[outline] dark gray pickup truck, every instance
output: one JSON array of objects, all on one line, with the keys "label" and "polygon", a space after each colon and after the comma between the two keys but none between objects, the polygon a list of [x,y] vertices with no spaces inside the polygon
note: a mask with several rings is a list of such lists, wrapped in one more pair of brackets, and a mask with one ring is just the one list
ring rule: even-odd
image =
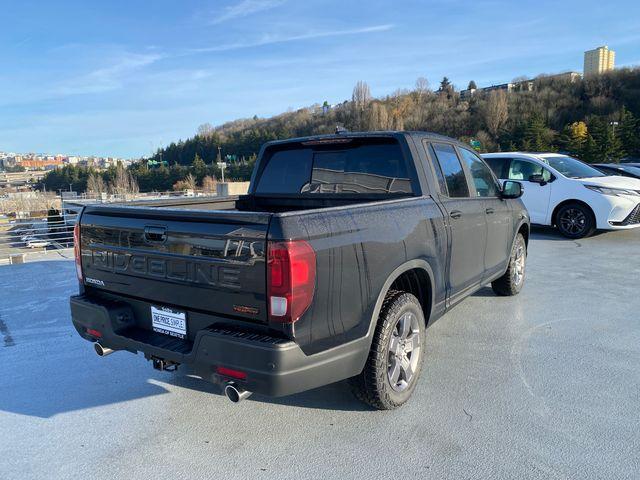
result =
[{"label": "dark gray pickup truck", "polygon": [[202,378],[221,384],[229,398],[237,402],[254,392],[272,396],[288,395],[348,378],[357,397],[378,409],[398,408],[411,396],[422,368],[426,328],[452,306],[489,282],[498,295],[515,295],[523,287],[530,217],[519,198],[522,187],[516,181],[500,185],[484,162],[465,145],[446,137],[420,132],[375,132],[328,135],[269,142],[260,151],[247,195],[216,199],[193,199],[136,205],[94,205],[85,207],[75,228],[76,262],[81,291],[70,299],[73,324],[83,338],[94,342],[97,353],[103,356],[119,350],[142,352],[158,370],[173,370],[182,363]]}]

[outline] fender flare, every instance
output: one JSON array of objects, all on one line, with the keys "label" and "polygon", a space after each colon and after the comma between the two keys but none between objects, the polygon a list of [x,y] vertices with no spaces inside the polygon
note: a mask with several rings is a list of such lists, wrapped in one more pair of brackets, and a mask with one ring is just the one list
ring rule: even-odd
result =
[{"label": "fender flare", "polygon": [[433,270],[430,265],[426,260],[420,258],[408,261],[398,267],[391,272],[383,285],[376,301],[375,306],[370,319],[370,323],[367,335],[371,342],[373,338],[373,333],[385,298],[393,282],[404,273],[410,270],[418,268],[424,270],[428,275],[430,283],[432,297],[429,312],[424,312],[427,319],[431,318],[434,306],[433,298],[434,278]]},{"label": "fender flare", "polygon": [[527,242],[527,248],[528,246],[528,240],[530,239],[531,227],[530,223],[525,219],[522,219],[517,225],[517,226],[514,230],[514,232],[509,252],[512,252],[514,243],[519,232],[523,225],[526,225],[528,233]]}]

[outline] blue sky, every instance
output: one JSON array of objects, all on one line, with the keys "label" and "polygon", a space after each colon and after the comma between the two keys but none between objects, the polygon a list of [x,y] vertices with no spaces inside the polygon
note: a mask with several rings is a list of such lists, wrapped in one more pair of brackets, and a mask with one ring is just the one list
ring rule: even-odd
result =
[{"label": "blue sky", "polygon": [[311,0],[137,1],[0,1],[3,22],[0,31],[0,151],[111,155],[130,157],[146,155],[159,146],[191,136],[205,121],[215,125],[241,117],[266,116],[328,100],[332,104],[348,99],[357,80],[367,80],[374,96],[384,96],[399,88],[412,88],[417,77],[425,76],[434,88],[445,74],[461,89],[473,78],[479,86],[509,81],[515,77],[582,69],[583,51],[606,43],[617,52],[616,65],[640,65],[640,2],[636,1],[438,1],[321,1]]}]

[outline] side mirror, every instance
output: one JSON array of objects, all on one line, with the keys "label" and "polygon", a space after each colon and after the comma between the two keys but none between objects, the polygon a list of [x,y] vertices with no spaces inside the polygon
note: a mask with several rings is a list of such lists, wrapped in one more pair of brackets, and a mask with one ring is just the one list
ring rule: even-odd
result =
[{"label": "side mirror", "polygon": [[542,186],[546,185],[548,183],[544,178],[542,174],[532,174],[534,175],[530,175],[528,181],[533,183],[537,183],[541,185]]},{"label": "side mirror", "polygon": [[521,197],[523,193],[523,188],[522,183],[515,181],[508,180],[504,182],[503,187],[501,194],[502,198],[509,199],[516,199]]}]

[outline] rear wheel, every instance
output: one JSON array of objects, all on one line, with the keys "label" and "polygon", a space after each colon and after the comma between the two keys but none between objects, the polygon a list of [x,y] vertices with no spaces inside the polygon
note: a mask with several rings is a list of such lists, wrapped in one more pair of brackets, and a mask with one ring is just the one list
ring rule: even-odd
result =
[{"label": "rear wheel", "polygon": [[507,270],[503,276],[492,282],[491,286],[493,290],[497,295],[504,296],[512,296],[518,294],[521,290],[524,284],[526,265],[526,243],[522,234],[518,233],[514,243],[512,249]]},{"label": "rear wheel", "polygon": [[391,291],[387,296],[383,304],[376,328],[369,356],[362,373],[350,380],[353,391],[357,398],[377,409],[385,410],[399,408],[409,399],[415,387],[421,371],[424,354],[425,320],[420,303],[415,296],[405,292]]},{"label": "rear wheel", "polygon": [[568,238],[575,239],[587,237],[592,234],[595,230],[596,223],[593,214],[589,208],[579,203],[569,203],[561,207],[556,214],[555,224],[562,235]]}]

